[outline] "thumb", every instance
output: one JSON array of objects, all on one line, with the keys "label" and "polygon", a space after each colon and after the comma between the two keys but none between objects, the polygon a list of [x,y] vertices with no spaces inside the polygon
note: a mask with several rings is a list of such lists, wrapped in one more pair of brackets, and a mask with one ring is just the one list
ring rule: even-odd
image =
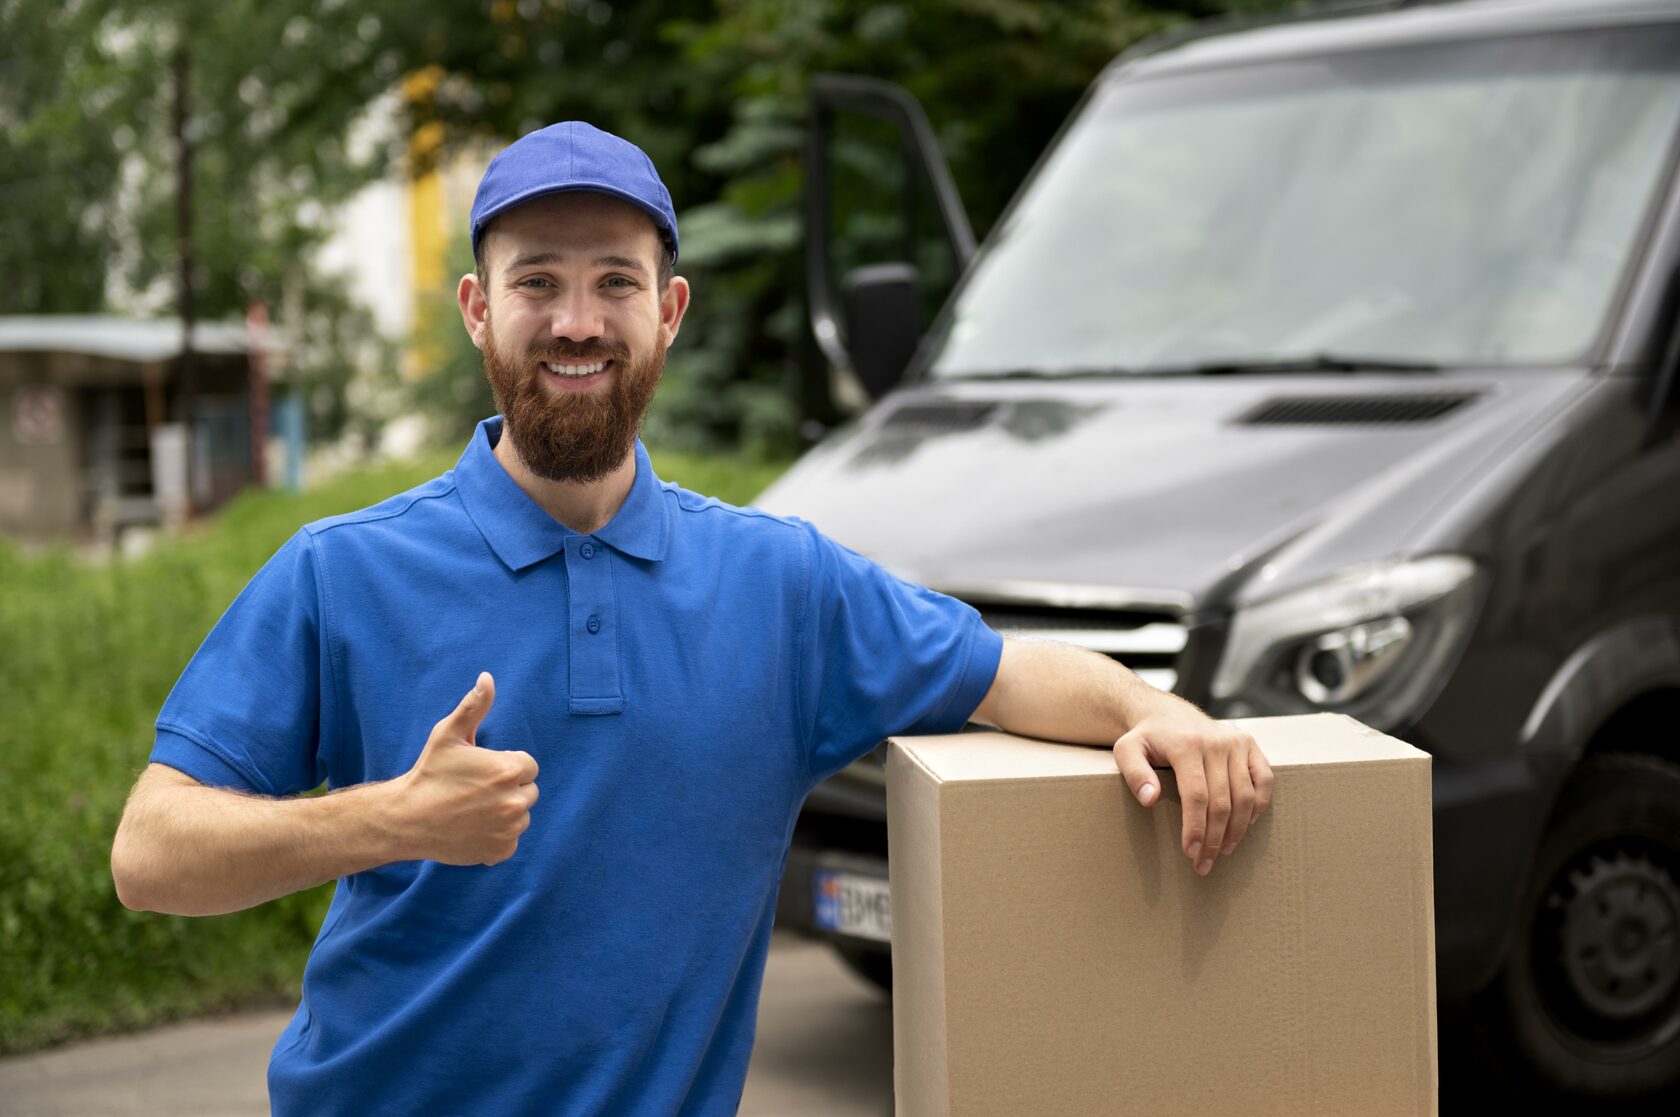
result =
[{"label": "thumb", "polygon": [[1160,778],[1145,756],[1145,739],[1143,735],[1132,732],[1120,738],[1113,747],[1116,764],[1135,797],[1145,807],[1152,806],[1160,797]]},{"label": "thumb", "polygon": [[493,704],[495,696],[494,678],[487,672],[479,672],[474,688],[466,694],[458,705],[444,720],[439,727],[446,729],[450,735],[457,736],[469,744],[476,744],[476,731]]}]

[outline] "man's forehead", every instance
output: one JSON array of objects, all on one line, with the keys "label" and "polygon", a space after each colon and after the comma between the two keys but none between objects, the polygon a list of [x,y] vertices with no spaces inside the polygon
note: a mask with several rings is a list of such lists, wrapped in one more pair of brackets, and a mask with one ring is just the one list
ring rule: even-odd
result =
[{"label": "man's forehead", "polygon": [[487,262],[515,252],[522,256],[537,251],[561,257],[577,252],[648,255],[654,263],[663,249],[657,226],[641,209],[616,198],[592,192],[565,192],[535,198],[501,213],[487,225],[481,241]]}]

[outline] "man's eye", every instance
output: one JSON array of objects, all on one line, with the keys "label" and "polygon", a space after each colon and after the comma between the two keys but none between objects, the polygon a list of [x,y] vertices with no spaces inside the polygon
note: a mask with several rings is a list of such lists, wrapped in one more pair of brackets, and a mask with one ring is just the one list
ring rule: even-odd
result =
[{"label": "man's eye", "polygon": [[608,285],[620,285],[623,287],[634,287],[634,282],[627,277],[621,276],[613,276],[604,281]]},{"label": "man's eye", "polygon": [[545,277],[536,276],[523,279],[518,282],[517,286],[527,286],[532,287],[549,285],[548,281]]}]

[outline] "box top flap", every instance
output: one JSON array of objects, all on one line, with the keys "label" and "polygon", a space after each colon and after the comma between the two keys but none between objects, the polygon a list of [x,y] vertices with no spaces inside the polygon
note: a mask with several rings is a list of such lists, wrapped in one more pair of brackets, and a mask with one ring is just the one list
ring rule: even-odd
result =
[{"label": "box top flap", "polygon": [[[1118,776],[1110,748],[1039,741],[1000,732],[979,732],[937,736],[892,738],[896,746],[925,771],[940,781],[998,780]],[[1389,761],[1429,762],[1428,754],[1344,715],[1324,713],[1308,715],[1232,720],[1227,723],[1247,731],[1255,738],[1274,771],[1284,768]]]}]

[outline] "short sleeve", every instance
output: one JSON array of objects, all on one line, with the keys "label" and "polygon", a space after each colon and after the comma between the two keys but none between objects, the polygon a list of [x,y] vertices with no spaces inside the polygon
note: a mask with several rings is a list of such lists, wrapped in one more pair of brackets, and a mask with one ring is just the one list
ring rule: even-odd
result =
[{"label": "short sleeve", "polygon": [[315,542],[307,530],[300,530],[266,562],[224,613],[185,668],[159,713],[151,760],[177,769],[206,784],[277,796],[292,795],[318,786],[324,777],[322,695],[331,691],[330,666],[323,637],[322,608]]},{"label": "short sleeve", "polygon": [[897,578],[872,561],[844,547],[802,522],[809,556],[808,586],[799,648],[799,703],[813,780],[819,780],[847,765],[889,736],[959,732],[986,695],[995,676],[1002,650],[1002,637],[986,626],[972,607],[953,598]]}]

